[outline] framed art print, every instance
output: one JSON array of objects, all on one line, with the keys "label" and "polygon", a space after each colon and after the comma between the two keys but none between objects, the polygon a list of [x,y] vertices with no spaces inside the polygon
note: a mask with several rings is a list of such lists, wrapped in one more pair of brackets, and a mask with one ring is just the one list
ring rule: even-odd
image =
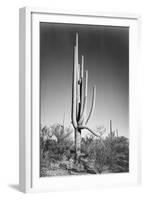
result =
[{"label": "framed art print", "polygon": [[136,75],[139,68],[138,57],[139,17],[135,15],[103,14],[98,13],[64,12],[55,11],[51,13],[48,9],[28,8],[22,8],[20,11],[20,187],[22,192],[45,191],[72,189],[97,188],[107,186],[136,185],[140,180],[140,164],[139,141],[140,135],[138,111],[138,96],[137,94],[138,82]]}]

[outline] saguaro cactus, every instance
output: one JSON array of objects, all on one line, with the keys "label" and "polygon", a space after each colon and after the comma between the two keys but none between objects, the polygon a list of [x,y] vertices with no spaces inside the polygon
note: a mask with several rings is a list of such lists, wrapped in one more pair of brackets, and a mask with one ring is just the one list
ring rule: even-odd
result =
[{"label": "saguaro cactus", "polygon": [[113,137],[112,126],[112,120],[110,120],[110,133],[111,139]]},{"label": "saguaro cactus", "polygon": [[85,74],[85,78],[84,75],[84,57],[85,56],[81,55],[81,64],[79,64],[78,44],[78,33],[76,33],[76,43],[74,47],[74,57],[73,70],[72,89],[72,110],[71,114],[72,122],[75,132],[75,141],[76,161],[80,155],[81,151],[81,131],[82,129],[86,129],[96,136],[98,136],[95,132],[88,127],[86,125],[90,119],[93,114],[95,106],[96,92],[96,86],[93,86],[93,91],[92,104],[88,116],[86,117],[87,102],[88,82],[88,72],[86,69]]},{"label": "saguaro cactus", "polygon": [[[110,136],[112,140],[115,136],[115,129],[113,132],[112,127],[112,120],[110,120]],[[117,129],[117,131],[118,131],[118,130]],[[116,133],[117,133],[117,132],[116,131]]]}]

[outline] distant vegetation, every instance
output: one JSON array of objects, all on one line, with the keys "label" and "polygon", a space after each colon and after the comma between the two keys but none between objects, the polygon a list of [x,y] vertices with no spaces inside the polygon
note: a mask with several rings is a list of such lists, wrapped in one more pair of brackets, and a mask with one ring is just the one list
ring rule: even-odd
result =
[{"label": "distant vegetation", "polygon": [[45,126],[46,127],[41,127],[40,134],[40,177],[51,176],[71,175],[86,174],[95,174],[108,173],[112,173],[129,172],[129,142],[128,138],[114,134],[109,134],[105,137],[104,135],[106,131],[104,128],[99,127],[96,131],[101,137],[90,136],[82,137],[81,142],[81,152],[78,161],[76,165],[75,158],[75,141],[73,137],[74,135],[72,127],[65,127],[60,124],[55,124],[49,127]]}]

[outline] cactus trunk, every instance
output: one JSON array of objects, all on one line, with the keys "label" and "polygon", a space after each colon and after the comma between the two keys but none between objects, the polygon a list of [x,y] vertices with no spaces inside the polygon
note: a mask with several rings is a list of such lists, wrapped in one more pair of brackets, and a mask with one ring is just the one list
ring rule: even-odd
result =
[{"label": "cactus trunk", "polygon": [[75,153],[76,151],[75,159],[76,163],[78,161],[81,153],[81,130],[77,128],[75,130]]}]

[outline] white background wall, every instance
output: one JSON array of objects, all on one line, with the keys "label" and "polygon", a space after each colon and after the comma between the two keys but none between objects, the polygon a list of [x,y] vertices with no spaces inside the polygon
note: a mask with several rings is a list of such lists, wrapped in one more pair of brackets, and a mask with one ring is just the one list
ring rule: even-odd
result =
[{"label": "white background wall", "polygon": [[[145,199],[145,173],[142,174],[143,182],[142,186],[134,187],[121,188],[103,189],[82,191],[46,193],[47,194],[24,194],[18,191],[18,143],[19,139],[18,124],[19,123],[18,108],[19,101],[18,100],[18,83],[19,85],[18,76],[18,62],[19,48],[18,50],[19,38],[18,28],[19,22],[18,9],[24,6],[47,7],[51,9],[57,9],[90,10],[102,12],[126,12],[137,13],[142,16],[142,37],[141,45],[142,53],[142,59],[141,64],[144,65],[144,69],[140,73],[141,98],[142,120],[142,127],[144,133],[144,123],[143,119],[145,110],[144,101],[145,103],[145,79],[144,77],[145,67],[143,59],[145,50],[145,40],[143,37],[145,34],[145,6],[143,0],[106,0],[97,1],[99,0],[52,0],[54,1],[46,0],[20,0],[22,1],[14,0],[3,0],[0,4],[0,199],[9,199],[13,200],[24,199],[28,200],[39,199],[72,199],[76,198],[91,199],[111,200],[115,199],[119,200],[126,199]],[[142,136],[142,152],[145,150],[145,137],[143,132]],[[143,162],[143,170],[145,167],[145,155],[142,153]]]}]

